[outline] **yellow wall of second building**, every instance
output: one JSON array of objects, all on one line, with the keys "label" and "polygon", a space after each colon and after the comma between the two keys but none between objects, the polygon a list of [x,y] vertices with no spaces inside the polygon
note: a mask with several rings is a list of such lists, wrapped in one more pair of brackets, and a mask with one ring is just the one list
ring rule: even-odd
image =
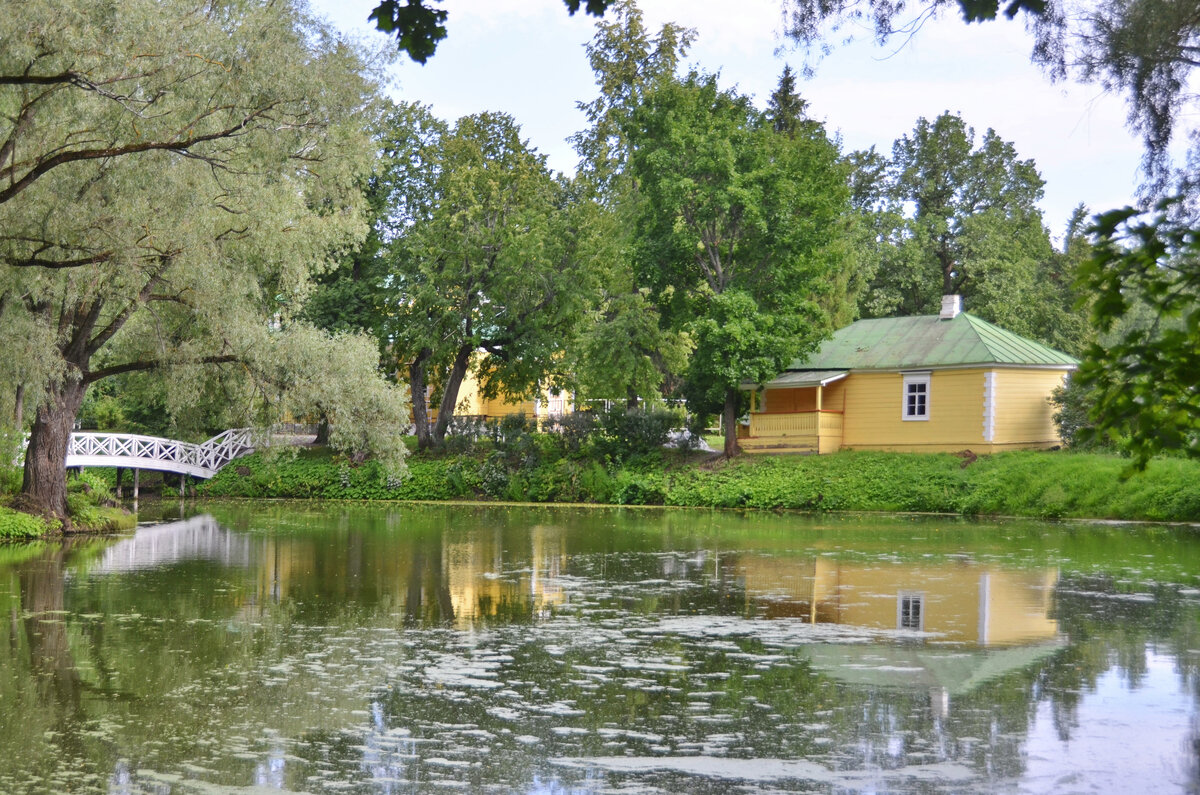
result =
[{"label": "yellow wall of second building", "polygon": [[[467,372],[460,387],[459,398],[454,414],[459,415],[496,417],[522,413],[531,418],[535,416],[535,400],[512,400],[501,397],[490,399],[484,398],[481,392],[479,383],[472,371]],[[543,413],[548,395],[543,395]]]}]

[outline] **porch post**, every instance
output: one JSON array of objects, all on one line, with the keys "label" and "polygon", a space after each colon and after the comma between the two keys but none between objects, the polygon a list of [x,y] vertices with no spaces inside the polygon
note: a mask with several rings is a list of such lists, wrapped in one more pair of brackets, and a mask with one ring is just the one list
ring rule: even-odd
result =
[{"label": "porch post", "polygon": [[821,423],[822,419],[821,414],[822,408],[823,386],[818,382],[816,392],[816,417],[817,454],[820,455],[822,453],[821,444],[822,440],[821,429]]}]

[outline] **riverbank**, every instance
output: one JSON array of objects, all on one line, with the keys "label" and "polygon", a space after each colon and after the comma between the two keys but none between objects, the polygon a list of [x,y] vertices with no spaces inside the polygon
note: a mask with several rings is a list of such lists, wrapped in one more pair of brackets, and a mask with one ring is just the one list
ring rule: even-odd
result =
[{"label": "riverbank", "polygon": [[[110,533],[133,529],[137,523],[137,516],[118,506],[107,484],[108,475],[102,470],[90,470],[86,473],[69,477],[67,485],[67,499],[71,526],[65,530],[69,533],[88,534]],[[59,521],[19,510],[19,498],[14,494],[0,494],[0,541],[17,541],[35,539],[62,534],[65,529]]]},{"label": "riverbank", "polygon": [[202,496],[221,497],[377,500],[497,500],[829,511],[904,511],[980,515],[1186,522],[1200,521],[1200,462],[1177,459],[1152,460],[1146,472],[1122,479],[1128,461],[1114,456],[1063,452],[1010,452],[990,456],[857,452],[820,456],[744,456],[731,462],[697,453],[664,452],[617,462],[561,458],[543,461],[476,454],[409,457],[409,477],[390,480],[375,462],[353,465],[319,449],[269,458],[259,454],[236,460],[197,490]]}]

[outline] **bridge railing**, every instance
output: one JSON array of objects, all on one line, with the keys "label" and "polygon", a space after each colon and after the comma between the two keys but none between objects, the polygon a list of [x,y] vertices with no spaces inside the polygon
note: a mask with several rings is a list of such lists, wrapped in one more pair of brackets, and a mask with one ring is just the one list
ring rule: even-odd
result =
[{"label": "bridge railing", "polygon": [[248,428],[228,430],[200,444],[136,434],[101,432],[72,432],[67,454],[67,465],[106,465],[120,465],[141,463],[147,468],[160,468],[210,478],[223,466],[231,460],[259,449],[269,443],[270,433]]}]

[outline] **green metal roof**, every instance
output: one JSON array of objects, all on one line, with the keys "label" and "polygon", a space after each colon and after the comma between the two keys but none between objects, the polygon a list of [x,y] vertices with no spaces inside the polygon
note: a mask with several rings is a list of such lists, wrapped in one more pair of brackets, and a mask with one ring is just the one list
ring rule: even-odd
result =
[{"label": "green metal roof", "polygon": [[1072,367],[1079,363],[1074,357],[1020,336],[966,313],[961,313],[952,319],[944,320],[935,315],[860,320],[838,331],[810,357],[793,361],[787,370],[872,370],[914,369],[981,364],[997,364]]}]

